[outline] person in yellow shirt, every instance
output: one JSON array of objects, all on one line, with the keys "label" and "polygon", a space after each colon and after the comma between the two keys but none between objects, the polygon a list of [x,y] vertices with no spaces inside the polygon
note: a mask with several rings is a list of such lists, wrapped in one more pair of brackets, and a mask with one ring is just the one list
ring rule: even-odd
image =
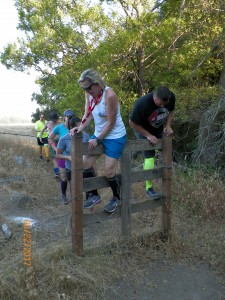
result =
[{"label": "person in yellow shirt", "polygon": [[43,156],[42,154],[43,152],[43,147],[44,147],[46,158],[48,163],[50,161],[49,156],[48,138],[48,134],[47,132],[43,132],[42,137],[42,142],[40,139],[40,133],[45,125],[47,121],[46,122],[45,117],[43,113],[40,113],[39,118],[40,118],[39,120],[35,122],[35,130],[37,133],[37,143],[39,151],[39,155],[42,160]]},{"label": "person in yellow shirt", "polygon": [[[40,133],[40,141],[43,142],[42,138],[43,134],[47,131],[48,133],[48,137],[49,137],[53,130],[55,126],[56,126],[62,123],[59,120],[59,116],[57,111],[50,111],[49,116],[50,121],[47,121],[42,129]],[[57,146],[58,139],[56,138],[55,140],[49,141],[48,142],[50,157],[53,163],[54,167],[55,178],[59,178],[59,174],[58,161],[56,157],[56,152],[54,149],[54,147],[58,147]]]}]

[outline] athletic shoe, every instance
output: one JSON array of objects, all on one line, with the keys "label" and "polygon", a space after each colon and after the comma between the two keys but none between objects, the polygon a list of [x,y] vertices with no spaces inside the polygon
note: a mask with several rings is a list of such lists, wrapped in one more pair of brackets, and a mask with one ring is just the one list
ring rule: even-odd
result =
[{"label": "athletic shoe", "polygon": [[88,198],[85,202],[83,207],[89,209],[87,208],[92,208],[92,207],[101,203],[102,201],[99,195],[96,195],[90,194]]},{"label": "athletic shoe", "polygon": [[59,174],[55,174],[55,178],[59,178]]},{"label": "athletic shoe", "polygon": [[68,204],[68,199],[67,201],[66,195],[62,195],[62,202],[64,205]]},{"label": "athletic shoe", "polygon": [[157,192],[152,189],[154,188],[149,188],[147,191],[147,195],[150,199],[155,200],[153,199],[158,199],[162,196]]},{"label": "athletic shoe", "polygon": [[121,205],[121,201],[115,197],[114,196],[104,208],[105,211],[111,213],[115,211],[117,207],[117,206]]},{"label": "athletic shoe", "polygon": [[46,162],[50,162],[50,159],[49,158],[45,159],[48,161]]}]

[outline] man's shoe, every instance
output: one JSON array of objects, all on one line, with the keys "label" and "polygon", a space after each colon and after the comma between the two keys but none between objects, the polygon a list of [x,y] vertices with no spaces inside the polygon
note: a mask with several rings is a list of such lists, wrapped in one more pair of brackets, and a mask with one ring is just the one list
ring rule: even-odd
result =
[{"label": "man's shoe", "polygon": [[105,211],[111,213],[115,211],[117,207],[117,206],[121,205],[121,201],[115,197],[114,196],[104,208]]},{"label": "man's shoe", "polygon": [[150,199],[155,200],[153,199],[158,199],[162,196],[157,192],[152,189],[154,188],[149,188],[147,191],[147,195]]},{"label": "man's shoe", "polygon": [[64,205],[68,204],[68,199],[67,201],[66,195],[62,195],[62,202]]},{"label": "man's shoe", "polygon": [[92,207],[101,203],[102,201],[99,195],[96,195],[90,194],[88,198],[85,202],[83,207],[89,209],[87,208],[92,208]]},{"label": "man's shoe", "polygon": [[44,157],[40,156],[40,160],[41,159]]},{"label": "man's shoe", "polygon": [[50,159],[49,158],[45,159],[48,161],[46,162],[50,162]]}]

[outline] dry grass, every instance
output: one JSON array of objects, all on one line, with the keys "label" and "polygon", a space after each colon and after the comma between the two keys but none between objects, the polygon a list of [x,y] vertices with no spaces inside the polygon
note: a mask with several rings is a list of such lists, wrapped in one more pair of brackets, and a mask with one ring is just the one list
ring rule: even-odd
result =
[{"label": "dry grass", "polygon": [[189,245],[192,250],[194,256],[198,257],[206,261],[223,277],[225,273],[225,262],[224,258],[225,252],[225,235],[224,231],[225,225],[225,186],[224,181],[215,170],[205,169],[206,168],[196,169],[187,169],[184,171],[176,171],[174,175],[173,188],[174,225],[180,238],[184,238],[185,244]]},{"label": "dry grass", "polygon": [[[63,207],[60,202],[60,194],[59,183],[53,177],[52,165],[40,161],[35,147],[35,141],[26,143],[1,138],[1,158],[0,177],[5,180],[18,176],[24,179],[1,184],[2,191],[0,219],[2,223],[7,221],[13,231],[13,236],[11,240],[0,239],[0,299],[35,299],[104,299],[110,284],[122,278],[129,278],[129,274],[135,274],[136,283],[143,272],[143,267],[153,261],[202,260],[208,262],[221,277],[225,273],[224,252],[224,185],[215,172],[209,176],[206,172],[195,170],[190,170],[186,172],[176,170],[174,174],[173,187],[173,218],[172,237],[170,243],[163,243],[160,236],[161,216],[160,208],[153,211],[135,214],[132,218],[133,235],[128,241],[120,238],[120,220],[117,219],[100,224],[94,224],[90,227],[84,229],[84,240],[85,254],[82,258],[74,255],[71,250],[71,239],[68,227],[71,210],[69,206]],[[36,217],[40,222],[40,227],[32,227],[32,267],[23,265],[23,226],[7,219],[7,215],[25,213],[29,217]],[[144,196],[143,183],[133,186],[132,198],[141,200]],[[100,191],[102,198],[107,200],[110,194],[109,188]],[[16,156],[23,156],[26,164],[16,164]],[[100,161],[98,168],[102,165]]]},{"label": "dry grass", "polygon": [[201,169],[189,169],[184,172],[176,170],[173,191],[174,189],[174,194],[173,198],[175,203],[179,206],[185,208],[187,212],[191,216],[196,215],[200,217],[205,220],[219,220],[223,218],[225,214],[225,194],[224,179],[220,178],[219,174],[214,170],[208,170],[203,168]]}]

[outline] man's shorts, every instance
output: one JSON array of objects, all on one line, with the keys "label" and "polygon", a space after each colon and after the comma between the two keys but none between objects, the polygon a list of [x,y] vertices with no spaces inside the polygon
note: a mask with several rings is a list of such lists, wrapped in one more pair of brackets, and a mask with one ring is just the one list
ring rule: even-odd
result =
[{"label": "man's shorts", "polygon": [[39,136],[37,139],[37,144],[40,146],[48,145],[48,138],[46,137],[47,138],[42,138],[42,142],[41,143]]},{"label": "man's shorts", "polygon": [[[123,137],[115,139],[105,139],[101,140],[101,144],[102,144],[104,148],[104,152],[106,156],[113,158],[118,159],[121,157],[126,141],[126,135],[123,136]],[[95,139],[96,138],[94,134],[92,137],[91,135],[91,139]]]}]

